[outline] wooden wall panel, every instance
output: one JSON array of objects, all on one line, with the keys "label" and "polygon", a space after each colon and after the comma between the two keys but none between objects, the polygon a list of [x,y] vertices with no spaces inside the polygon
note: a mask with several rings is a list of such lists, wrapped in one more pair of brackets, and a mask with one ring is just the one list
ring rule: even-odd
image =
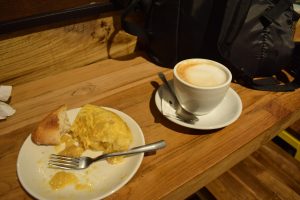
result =
[{"label": "wooden wall panel", "polygon": [[0,37],[0,84],[8,84],[15,85],[58,73],[69,69],[81,67],[102,60],[110,58],[115,59],[120,59],[120,57],[128,56],[134,52],[136,44],[136,37],[130,35],[121,30],[120,25],[120,12],[115,12],[108,15],[103,15],[96,19],[55,28],[47,29],[26,34],[22,34],[2,39]]},{"label": "wooden wall panel", "polygon": [[15,20],[16,19],[44,13],[52,12],[65,9],[76,7],[88,4],[95,2],[107,2],[110,0],[0,0],[0,22],[3,21]]}]

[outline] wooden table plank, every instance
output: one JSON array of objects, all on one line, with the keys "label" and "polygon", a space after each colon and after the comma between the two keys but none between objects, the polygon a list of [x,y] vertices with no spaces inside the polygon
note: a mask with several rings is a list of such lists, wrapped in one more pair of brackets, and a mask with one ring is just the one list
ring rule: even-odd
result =
[{"label": "wooden table plank", "polygon": [[134,60],[130,62],[124,62],[128,66],[123,69],[121,63],[124,61],[106,61],[97,63],[82,69],[77,69],[72,72],[74,73],[66,72],[57,76],[53,76],[14,88],[12,94],[11,104],[17,111],[14,117],[7,119],[5,123],[0,124],[0,135],[5,134],[29,123],[35,123],[52,110],[63,104],[67,103],[70,108],[77,107],[89,102],[92,102],[100,98],[117,93],[122,90],[125,90],[141,82],[147,82],[149,76],[155,76],[160,71],[167,70],[157,67],[155,69],[153,64],[147,63],[135,64],[141,62],[138,60]]},{"label": "wooden table plank", "polygon": [[[77,107],[87,103],[114,108],[126,113],[136,120],[143,130],[146,142],[151,142],[162,139],[166,140],[168,146],[154,155],[146,156],[138,172],[126,186],[107,198],[108,199],[183,199],[199,189],[259,148],[277,134],[279,130],[286,128],[300,117],[300,94],[299,90],[289,93],[278,93],[257,91],[248,89],[236,84],[232,83],[231,87],[240,94],[243,104],[243,112],[239,119],[232,124],[222,129],[208,131],[188,129],[175,124],[163,117],[157,109],[154,100],[154,95],[161,82],[156,74],[160,71],[164,72],[168,78],[172,78],[172,70],[165,68],[159,67],[140,57],[126,61],[107,60],[31,82],[18,85],[13,88],[13,95],[10,104],[17,109],[17,113],[5,121],[0,121],[0,176],[5,178],[0,179],[0,198],[28,198],[28,196],[20,186],[16,176],[16,160],[19,148],[24,140],[35,127],[37,122],[51,110],[64,102],[71,108]],[[3,163],[8,163],[4,167]]]}]

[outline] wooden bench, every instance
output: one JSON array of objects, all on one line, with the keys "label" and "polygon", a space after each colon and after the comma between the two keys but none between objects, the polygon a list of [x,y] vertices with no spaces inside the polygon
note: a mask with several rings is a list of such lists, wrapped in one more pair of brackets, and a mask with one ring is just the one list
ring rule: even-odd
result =
[{"label": "wooden bench", "polygon": [[[247,158],[206,186],[206,189],[217,199],[223,200],[262,199],[274,199],[295,200],[300,199],[300,162],[296,160],[290,155],[271,141]],[[198,192],[200,197],[203,190]]]},{"label": "wooden bench", "polygon": [[98,19],[93,19],[86,21],[74,22],[70,19],[63,22],[67,25],[62,26],[59,22],[53,24],[17,31],[10,34],[0,34],[0,83],[14,86],[57,74],[61,72],[70,70],[76,68],[84,67],[90,64],[109,59],[124,60],[131,59],[136,47],[137,38],[121,30],[120,12],[111,12],[99,15]]},{"label": "wooden bench", "polygon": [[289,152],[293,155],[296,160],[300,161],[300,120],[298,120],[291,126],[285,130],[281,131],[278,135],[278,138],[282,139],[285,143],[285,145],[283,142],[283,144]]}]

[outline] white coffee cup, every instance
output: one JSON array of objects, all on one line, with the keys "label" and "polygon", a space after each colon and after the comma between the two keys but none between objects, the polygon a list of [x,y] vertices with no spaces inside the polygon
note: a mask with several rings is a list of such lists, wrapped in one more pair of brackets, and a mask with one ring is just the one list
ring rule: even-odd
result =
[{"label": "white coffee cup", "polygon": [[229,88],[232,79],[232,75],[230,71],[223,65],[217,62],[206,59],[195,58],[191,59],[184,60],[176,64],[173,70],[174,87],[174,91],[178,99],[183,108],[192,113],[196,115],[204,115],[209,113],[221,103]]}]

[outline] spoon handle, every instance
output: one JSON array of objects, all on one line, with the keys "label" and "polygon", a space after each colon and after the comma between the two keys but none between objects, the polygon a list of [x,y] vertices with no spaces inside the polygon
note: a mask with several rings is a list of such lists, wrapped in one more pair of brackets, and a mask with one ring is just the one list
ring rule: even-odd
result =
[{"label": "spoon handle", "polygon": [[165,83],[174,99],[175,99],[176,103],[180,103],[179,102],[176,95],[175,94],[169,83],[165,77],[165,75],[161,72],[158,73],[158,74],[161,80]]},{"label": "spoon handle", "polygon": [[168,89],[170,93],[173,97],[175,102],[176,102],[177,106],[176,111],[177,116],[183,120],[183,121],[192,124],[199,120],[198,119],[195,115],[187,111],[182,107],[177,98],[177,97],[174,92],[169,83],[166,79],[163,73],[161,72],[158,73],[158,74],[161,80],[164,82]]}]

